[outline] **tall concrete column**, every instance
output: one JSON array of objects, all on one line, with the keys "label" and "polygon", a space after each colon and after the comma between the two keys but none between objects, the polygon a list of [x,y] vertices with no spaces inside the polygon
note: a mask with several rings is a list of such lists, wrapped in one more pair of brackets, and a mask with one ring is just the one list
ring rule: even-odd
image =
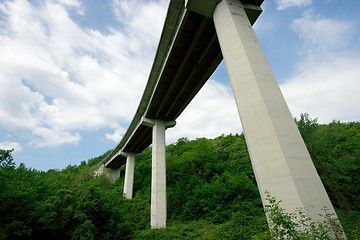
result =
[{"label": "tall concrete column", "polygon": [[166,180],[166,169],[165,136],[165,126],[164,121],[159,120],[155,120],[155,123],[153,127],[152,157],[152,177],[151,200],[151,228],[165,228],[166,226],[167,213]]},{"label": "tall concrete column", "polygon": [[166,121],[155,119],[147,119],[143,117],[142,124],[153,127],[152,136],[152,171],[151,194],[151,228],[155,229],[162,228],[166,228],[167,212],[167,207],[166,184],[166,165],[165,132],[166,128],[174,127],[176,123],[175,121]]},{"label": "tall concrete column", "polygon": [[222,0],[217,6],[213,15],[216,30],[232,86],[256,178],[263,203],[266,204],[264,192],[269,191],[272,196],[281,201],[281,206],[291,213],[298,207],[305,208],[314,221],[324,221],[318,214],[323,214],[322,208],[327,207],[331,213],[335,213],[334,209],[325,190],[285,101],[262,50],[242,5],[239,0]]},{"label": "tall concrete column", "polygon": [[131,199],[133,194],[133,180],[134,176],[135,158],[135,154],[133,153],[128,153],[127,156],[125,173],[124,186],[124,192],[123,190],[124,195],[127,199]]}]

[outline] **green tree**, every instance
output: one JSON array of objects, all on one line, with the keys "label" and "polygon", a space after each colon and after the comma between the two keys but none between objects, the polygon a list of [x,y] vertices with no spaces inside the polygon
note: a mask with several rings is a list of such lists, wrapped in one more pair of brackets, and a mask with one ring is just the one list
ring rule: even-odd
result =
[{"label": "green tree", "polygon": [[7,150],[0,149],[0,168],[15,168],[15,163],[11,154],[14,150],[15,149]]},{"label": "green tree", "polygon": [[[211,139],[201,138],[193,140],[182,138],[167,147],[167,170],[168,228],[159,230],[150,229],[151,167],[151,148],[146,149],[136,160],[134,184],[134,200],[124,199],[122,192],[124,176],[113,183],[102,176],[94,177],[92,171],[107,153],[101,156],[82,162],[79,166],[71,165],[62,170],[51,170],[44,172],[26,168],[24,163],[15,168],[10,150],[2,150],[0,155],[5,157],[0,168],[0,239],[253,239],[271,239],[246,145],[243,134],[230,134]],[[316,167],[340,218],[349,240],[360,239],[360,204],[359,194],[360,124],[333,122],[329,124],[320,124],[305,113],[296,122],[312,157]],[[286,223],[289,229],[294,229],[284,216],[276,219]],[[276,208],[276,200],[272,208],[282,215],[281,210]]]}]

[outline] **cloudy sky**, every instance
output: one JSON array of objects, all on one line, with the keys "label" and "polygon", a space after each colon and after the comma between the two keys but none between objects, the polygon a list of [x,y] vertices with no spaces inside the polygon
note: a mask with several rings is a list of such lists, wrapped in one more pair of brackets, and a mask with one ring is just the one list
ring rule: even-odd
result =
[{"label": "cloudy sky", "polygon": [[[133,118],[147,81],[168,6],[170,0],[10,0],[0,0],[0,148],[5,149],[15,148],[14,157],[17,163],[23,162],[26,166],[40,170],[61,169],[99,155],[116,146]],[[264,10],[254,27],[257,35],[294,117],[299,117],[300,113],[308,113],[322,124],[335,120],[344,121],[360,121],[360,0],[265,0],[262,6]],[[184,136],[193,139],[200,137],[212,138],[224,134],[241,132],[241,126],[224,64],[221,65],[177,121],[175,128],[167,130],[167,142],[171,143]]]}]

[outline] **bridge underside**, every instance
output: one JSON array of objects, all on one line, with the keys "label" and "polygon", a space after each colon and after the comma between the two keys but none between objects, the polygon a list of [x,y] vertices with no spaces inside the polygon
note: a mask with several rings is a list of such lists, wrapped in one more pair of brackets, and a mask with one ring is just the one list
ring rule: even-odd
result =
[{"label": "bridge underside", "polygon": [[[206,82],[221,62],[223,58],[212,18],[202,15],[203,13],[197,11],[198,7],[198,1],[188,1],[188,8],[185,8],[184,1],[181,0],[171,1],[168,11],[168,14],[166,18],[163,31],[148,82],[137,112],[123,139],[115,149],[104,161],[106,167],[113,168],[117,168],[126,163],[126,158],[119,153],[126,152],[140,153],[152,144],[152,128],[141,124],[141,118],[144,117],[151,119],[161,119],[167,121],[174,121],[183,111]],[[246,12],[252,24],[256,21],[261,12],[260,6],[263,0],[243,1],[254,5],[245,5]],[[218,0],[209,1],[209,7],[214,9]],[[201,2],[202,7],[205,5]]]}]

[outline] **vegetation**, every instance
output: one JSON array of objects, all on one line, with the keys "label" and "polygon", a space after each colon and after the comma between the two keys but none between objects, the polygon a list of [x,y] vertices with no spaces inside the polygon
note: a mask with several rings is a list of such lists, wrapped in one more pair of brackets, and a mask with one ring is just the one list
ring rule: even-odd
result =
[{"label": "vegetation", "polygon": [[[91,170],[106,154],[82,163],[78,166],[69,166],[62,170],[51,170],[44,172],[27,168],[22,164],[16,168],[10,150],[0,150],[0,239],[273,239],[325,239],[326,232],[322,232],[321,226],[315,226],[304,214],[301,221],[293,221],[295,214],[285,212],[278,206],[279,201],[268,196],[271,204],[264,210],[273,215],[273,228],[269,231],[247,151],[244,135],[237,135],[220,136],[212,140],[201,138],[192,141],[182,138],[167,147],[167,185],[168,207],[168,225],[166,229],[152,230],[149,225],[150,217],[151,149],[147,149],[136,161],[134,184],[135,199],[127,200],[122,197],[123,177],[113,183],[104,177],[94,177]],[[349,239],[360,239],[360,168],[360,123],[353,122],[347,123],[333,122],[329,124],[318,124],[316,120],[304,114],[295,120],[304,139],[317,169],[335,207]],[[303,224],[303,232],[297,231],[299,224]],[[284,228],[291,231],[283,233]]]},{"label": "vegetation", "polygon": [[15,166],[15,162],[14,164],[13,158],[11,154],[11,152],[15,149],[7,150],[0,149],[0,168],[14,168]]},{"label": "vegetation", "polygon": [[281,201],[278,201],[267,192],[267,200],[269,204],[265,206],[265,211],[268,215],[270,228],[270,234],[266,233],[261,239],[277,239],[306,240],[316,240],[320,239],[322,240],[345,239],[342,227],[338,219],[334,213],[331,213],[324,207],[324,214],[320,214],[325,218],[324,222],[314,222],[307,214],[305,209],[299,208],[294,212],[289,213],[279,206]]}]

